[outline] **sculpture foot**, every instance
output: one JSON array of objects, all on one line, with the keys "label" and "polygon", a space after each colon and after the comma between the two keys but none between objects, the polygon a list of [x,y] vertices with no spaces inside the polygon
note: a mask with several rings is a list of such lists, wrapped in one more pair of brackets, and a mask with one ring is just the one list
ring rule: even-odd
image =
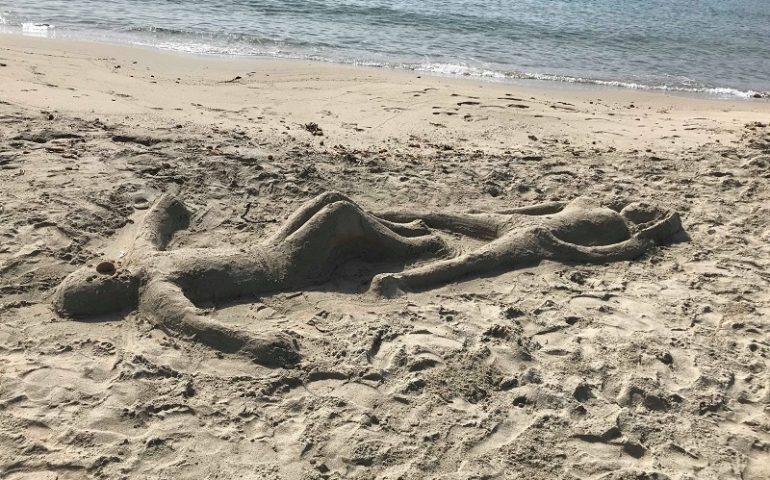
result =
[{"label": "sculpture foot", "polygon": [[379,274],[373,277],[370,288],[370,292],[377,296],[387,298],[395,298],[405,294],[405,288],[401,279],[398,274],[388,273],[383,274]]},{"label": "sculpture foot", "polygon": [[240,348],[239,352],[251,358],[254,362],[267,367],[276,368],[288,368],[294,366],[301,360],[301,356],[294,341],[285,335],[281,334],[270,334],[266,335],[253,336]]}]

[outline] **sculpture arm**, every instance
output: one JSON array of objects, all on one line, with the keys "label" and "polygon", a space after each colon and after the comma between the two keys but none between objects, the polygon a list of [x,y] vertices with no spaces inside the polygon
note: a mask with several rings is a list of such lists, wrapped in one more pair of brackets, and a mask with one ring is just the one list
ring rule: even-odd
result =
[{"label": "sculpture arm", "polygon": [[502,214],[535,215],[541,215],[554,214],[564,209],[567,204],[566,202],[546,202],[542,203],[523,207],[517,207],[496,212]]},{"label": "sculpture arm", "polygon": [[570,262],[599,263],[627,260],[632,260],[639,257],[655,244],[651,239],[640,236],[634,236],[625,241],[609,245],[593,246],[585,246],[563,241],[558,238],[545,228],[539,228],[534,231],[543,259],[557,260]]}]

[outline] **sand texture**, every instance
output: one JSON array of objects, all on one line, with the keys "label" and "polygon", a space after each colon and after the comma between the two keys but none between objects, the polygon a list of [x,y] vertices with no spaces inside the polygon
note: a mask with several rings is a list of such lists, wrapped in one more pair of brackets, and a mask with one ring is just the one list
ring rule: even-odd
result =
[{"label": "sand texture", "polygon": [[[770,478],[770,102],[735,102],[609,90],[548,90],[541,86],[492,84],[322,64],[187,57],[125,47],[1,36],[0,52],[0,478],[19,479],[448,479],[761,480]],[[675,217],[660,234],[645,229]],[[537,228],[519,220],[522,214],[538,217]],[[460,269],[438,263],[464,259]],[[603,245],[625,245],[608,254]]]}]

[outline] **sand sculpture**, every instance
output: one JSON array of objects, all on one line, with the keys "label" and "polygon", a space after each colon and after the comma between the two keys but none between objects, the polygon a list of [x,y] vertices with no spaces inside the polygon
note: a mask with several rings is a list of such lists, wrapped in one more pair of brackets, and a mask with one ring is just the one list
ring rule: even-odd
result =
[{"label": "sand sculpture", "polygon": [[258,363],[269,366],[288,366],[300,360],[295,340],[280,333],[258,335],[235,329],[206,316],[196,305],[304,288],[329,279],[339,265],[350,259],[408,261],[427,256],[450,256],[450,249],[431,228],[492,240],[478,250],[397,273],[375,275],[371,291],[388,297],[407,290],[426,289],[473,274],[482,274],[529,265],[546,259],[567,262],[606,262],[634,259],[681,229],[678,214],[645,204],[632,203],[618,212],[581,199],[568,203],[553,202],[491,214],[484,213],[456,214],[406,211],[369,214],[343,194],[333,192],[318,196],[295,212],[273,236],[261,243],[240,248],[165,250],[175,232],[189,227],[191,212],[175,195],[163,194],[148,211],[140,225],[132,247],[121,263],[104,262],[80,269],[68,276],[56,290],[53,304],[60,314],[81,318],[136,308],[165,332],[191,337],[220,351],[245,353]]},{"label": "sand sculpture", "polygon": [[404,222],[418,219],[431,228],[457,233],[491,241],[482,247],[469,253],[399,273],[386,273],[374,276],[371,289],[387,297],[404,291],[430,288],[469,275],[487,274],[535,264],[543,260],[566,262],[601,263],[636,259],[655,245],[668,239],[681,230],[679,213],[641,202],[630,203],[619,211],[604,207],[587,198],[579,198],[571,202],[551,202],[494,213],[456,214],[395,211],[378,213],[377,217],[396,222]]}]

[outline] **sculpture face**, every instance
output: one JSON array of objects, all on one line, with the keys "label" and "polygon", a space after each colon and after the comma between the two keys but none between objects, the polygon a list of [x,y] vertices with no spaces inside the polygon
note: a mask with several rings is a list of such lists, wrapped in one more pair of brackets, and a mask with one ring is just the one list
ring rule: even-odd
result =
[{"label": "sculpture face", "polygon": [[84,317],[114,313],[127,309],[132,309],[136,307],[138,300],[138,278],[129,272],[103,268],[103,262],[98,270],[91,266],[84,267],[70,274],[57,289],[54,295],[54,307],[60,313],[75,317]]},{"label": "sculpture face", "polygon": [[640,202],[636,202],[628,205],[620,211],[622,216],[632,223],[640,226],[661,220],[665,215],[666,212],[656,206]]}]

